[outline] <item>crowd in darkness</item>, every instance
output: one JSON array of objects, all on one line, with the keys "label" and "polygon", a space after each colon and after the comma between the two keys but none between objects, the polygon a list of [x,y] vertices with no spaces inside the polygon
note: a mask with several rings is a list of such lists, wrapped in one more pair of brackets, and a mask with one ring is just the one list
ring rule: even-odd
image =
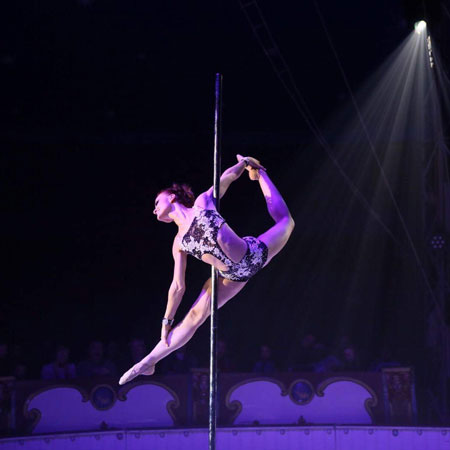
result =
[{"label": "crowd in darkness", "polygon": [[[17,380],[59,380],[98,377],[117,377],[145,356],[149,350],[142,338],[134,337],[126,344],[126,348],[115,342],[104,343],[97,340],[90,341],[85,357],[77,361],[73,360],[70,347],[60,343],[51,349],[49,344],[41,346],[42,354],[30,353],[24,346],[16,344],[12,345],[5,342],[0,342],[0,377],[13,377]],[[246,365],[239,364],[236,356],[224,340],[218,340],[218,366],[220,372],[251,372],[265,375],[284,371],[307,372],[334,372],[379,371],[385,367],[401,366],[401,362],[395,360],[387,350],[382,352],[376,360],[369,362],[349,338],[344,337],[331,349],[322,344],[313,334],[307,334],[300,341],[291,358],[281,361],[272,347],[265,342],[249,359]],[[207,362],[201,360],[186,346],[177,350],[158,364],[156,374],[181,374],[188,373],[193,369],[207,366]]]}]

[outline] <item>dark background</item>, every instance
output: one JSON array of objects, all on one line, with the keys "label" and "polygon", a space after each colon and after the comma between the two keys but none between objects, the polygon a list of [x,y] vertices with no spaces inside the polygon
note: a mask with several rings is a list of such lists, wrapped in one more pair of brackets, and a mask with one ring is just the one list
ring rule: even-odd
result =
[{"label": "dark background", "polygon": [[[126,340],[134,335],[143,336],[150,345],[158,338],[172,272],[171,244],[176,227],[157,222],[152,215],[155,194],[173,181],[188,181],[198,194],[212,183],[212,142],[215,72],[224,74],[224,129],[223,168],[235,163],[235,153],[252,154],[262,161],[289,204],[293,204],[326,160],[326,154],[314,145],[314,138],[261,50],[237,1],[151,1],[95,0],[71,1],[41,1],[3,2],[0,8],[0,129],[4,209],[5,288],[1,307],[2,339],[11,342],[68,342],[80,358],[89,339]],[[364,327],[334,326],[335,298],[330,297],[328,316],[310,314],[306,323],[301,290],[295,283],[295,271],[287,281],[280,277],[299,255],[294,250],[304,224],[297,222],[296,231],[285,252],[249,284],[248,292],[222,310],[220,328],[243,363],[263,340],[270,342],[284,358],[304,332],[313,332],[330,345],[341,334],[352,334],[355,341],[364,333]],[[439,15],[439,2],[404,2],[392,0],[344,1],[320,0],[319,5],[352,88],[356,90],[411,31],[415,21],[423,17],[424,4],[430,28],[442,50],[449,47],[444,31],[446,18]],[[315,119],[321,124],[349,98],[312,1],[258,2],[274,37]],[[258,235],[271,225],[259,187],[243,177],[233,185],[223,202],[223,214],[240,235]],[[189,257],[187,294],[176,318],[181,319],[209,274],[209,267]],[[199,353],[206,354],[208,330],[206,325],[192,343]],[[282,280],[275,293],[256,288],[263,276],[273,285]],[[389,305],[376,317],[381,330]],[[371,341],[371,353],[383,339]],[[340,283],[330,282],[331,292]]]}]

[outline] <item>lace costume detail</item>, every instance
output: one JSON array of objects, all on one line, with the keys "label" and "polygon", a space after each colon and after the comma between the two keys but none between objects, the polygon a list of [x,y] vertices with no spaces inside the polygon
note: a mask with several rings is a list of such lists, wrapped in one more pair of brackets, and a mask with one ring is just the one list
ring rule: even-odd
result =
[{"label": "lace costume detail", "polygon": [[181,250],[201,260],[203,254],[211,254],[222,262],[228,267],[227,271],[219,271],[220,276],[235,281],[246,281],[258,272],[264,265],[267,259],[268,253],[267,246],[261,241],[253,237],[245,237],[243,238],[247,244],[247,250],[240,262],[236,263],[229,259],[223,251],[218,243],[217,238],[219,230],[226,220],[215,210],[207,209],[200,209],[193,219],[189,229],[183,237],[181,243]]}]

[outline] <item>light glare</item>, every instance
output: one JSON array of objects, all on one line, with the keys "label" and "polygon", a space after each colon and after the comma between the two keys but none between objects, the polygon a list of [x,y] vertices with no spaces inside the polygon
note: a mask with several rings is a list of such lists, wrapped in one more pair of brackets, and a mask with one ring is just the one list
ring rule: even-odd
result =
[{"label": "light glare", "polygon": [[425,21],[422,20],[415,23],[415,31],[417,34],[421,34],[421,32],[425,30],[427,25]]}]

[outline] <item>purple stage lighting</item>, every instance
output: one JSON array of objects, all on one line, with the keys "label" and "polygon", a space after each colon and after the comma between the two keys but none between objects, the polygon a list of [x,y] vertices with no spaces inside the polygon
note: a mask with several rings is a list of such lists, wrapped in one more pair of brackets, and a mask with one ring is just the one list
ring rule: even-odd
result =
[{"label": "purple stage lighting", "polygon": [[431,245],[433,249],[440,249],[444,248],[445,244],[445,240],[443,236],[441,235],[435,235],[437,236],[433,236],[431,240]]}]

